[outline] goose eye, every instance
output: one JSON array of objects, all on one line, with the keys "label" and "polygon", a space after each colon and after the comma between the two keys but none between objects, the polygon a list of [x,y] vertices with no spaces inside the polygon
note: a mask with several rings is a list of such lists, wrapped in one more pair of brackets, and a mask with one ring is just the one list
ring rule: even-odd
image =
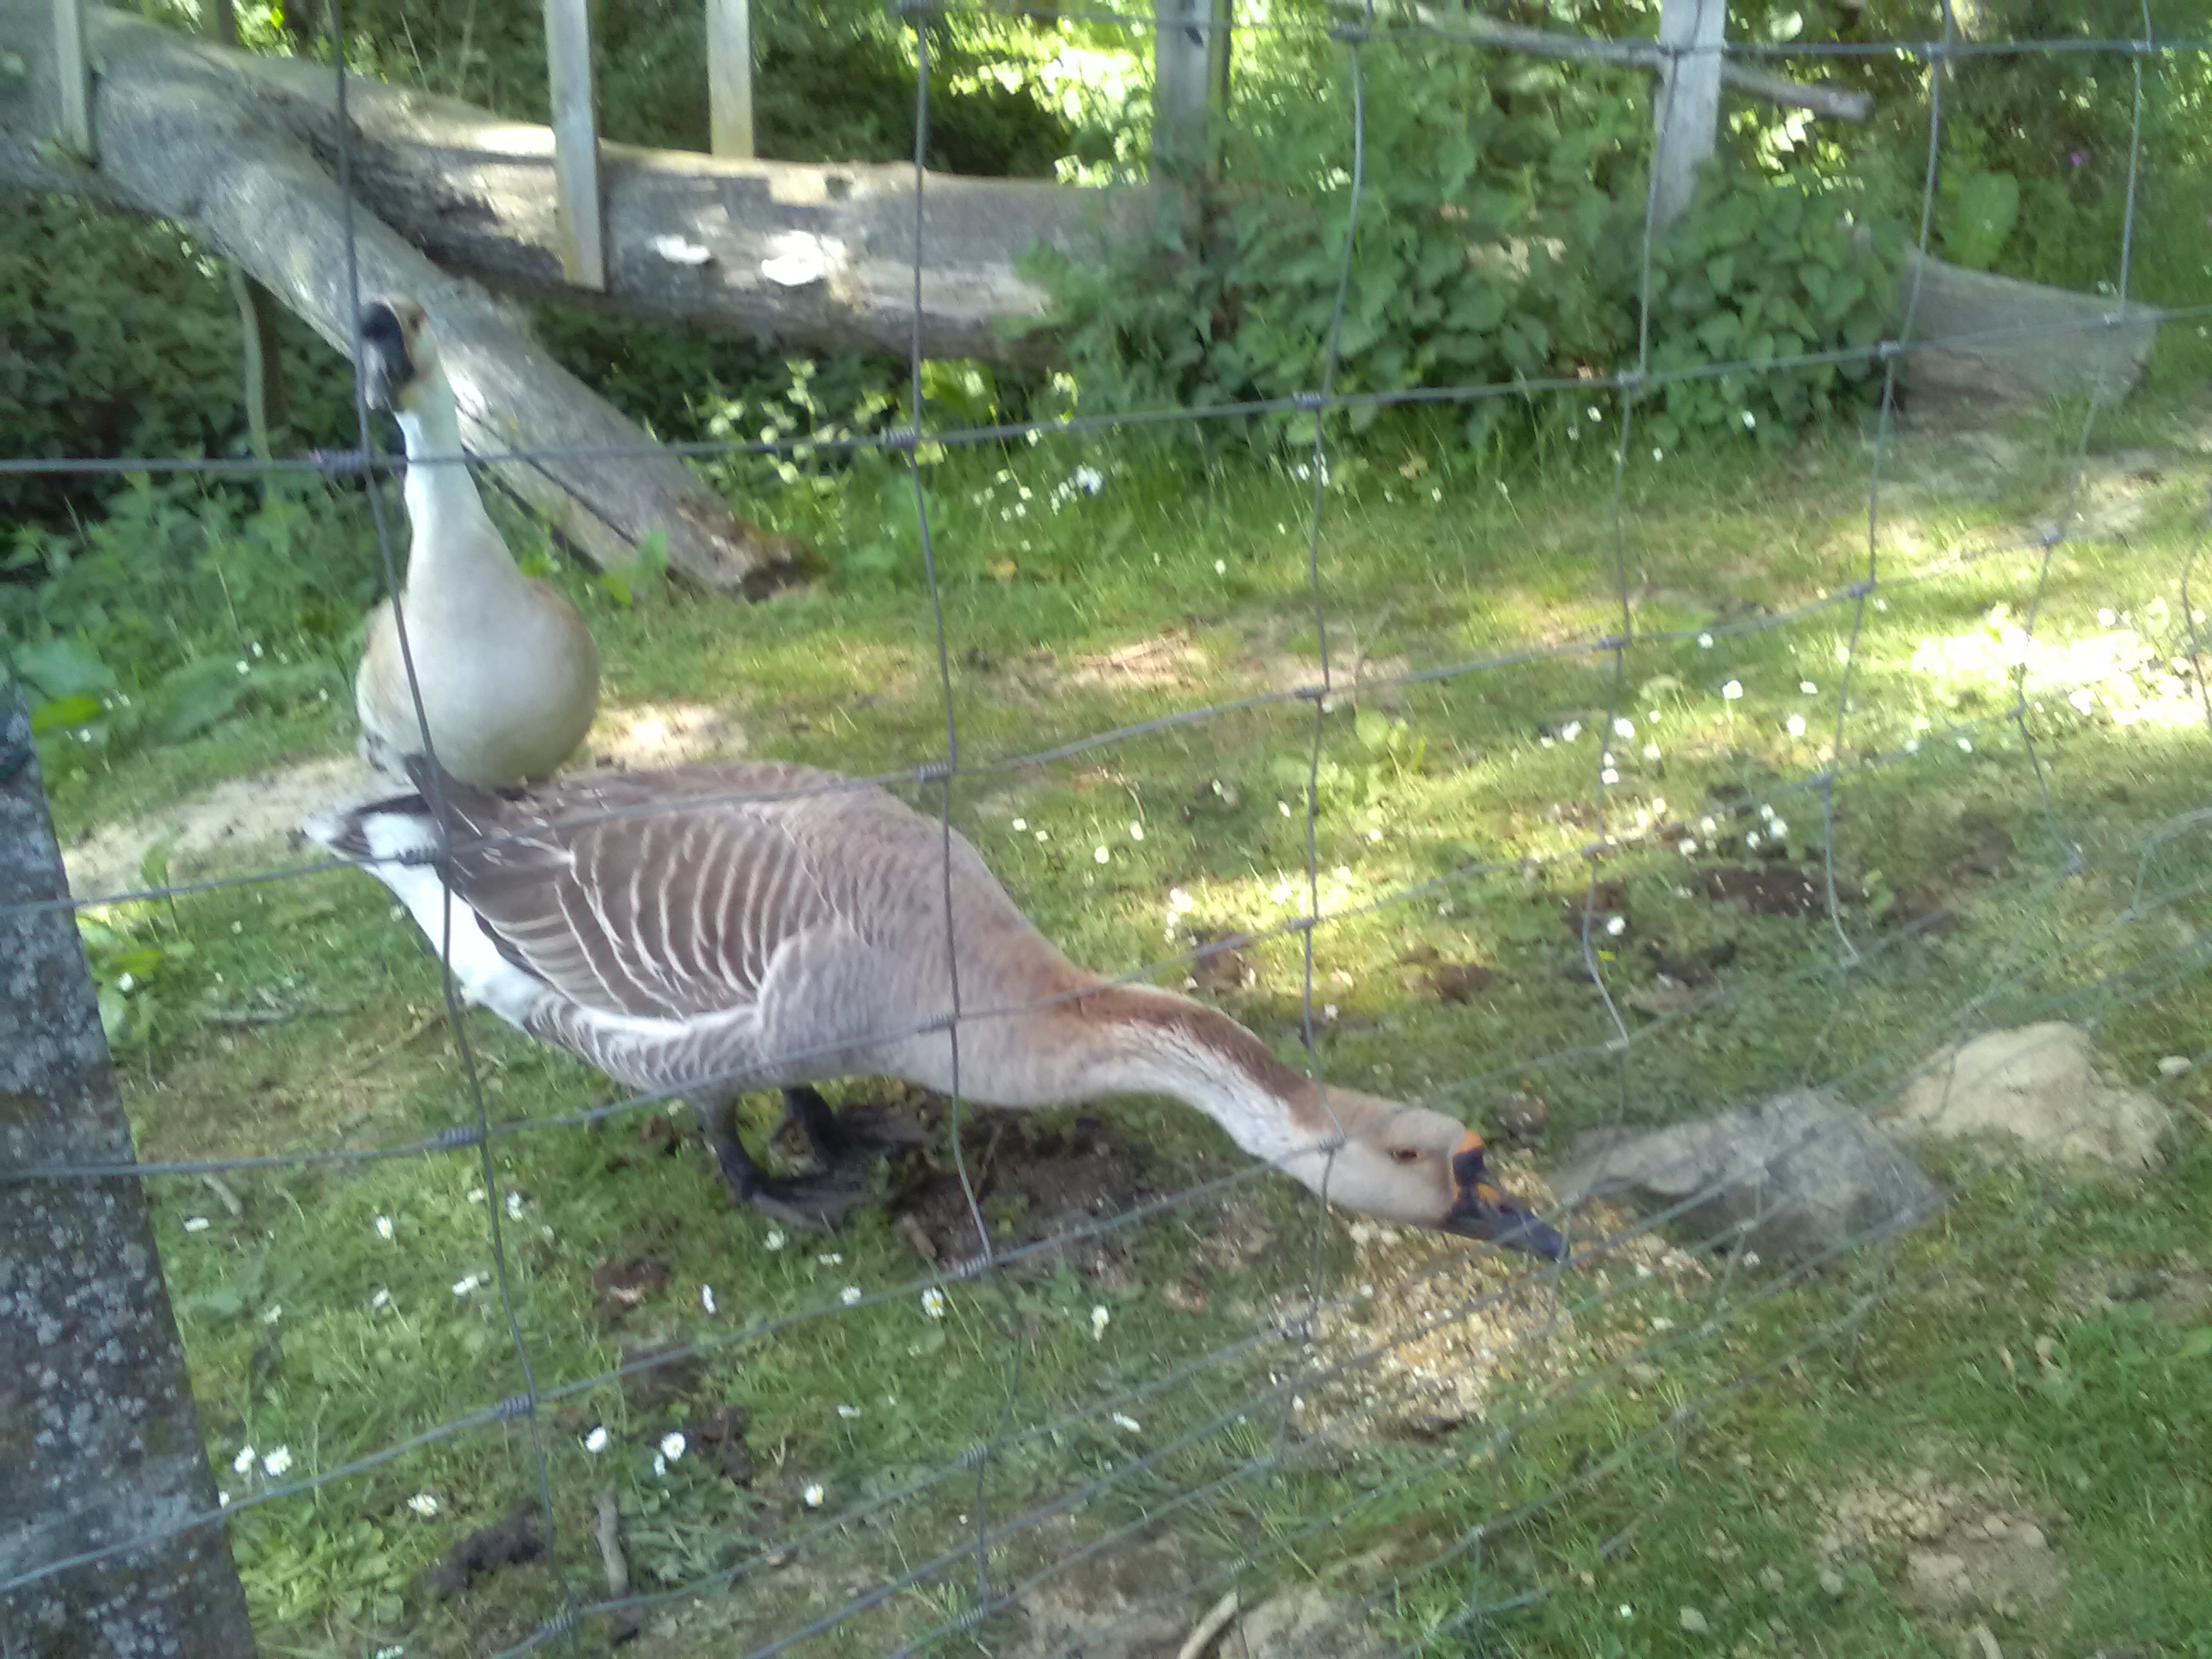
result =
[{"label": "goose eye", "polygon": [[1419,1160],[1421,1154],[1417,1149],[1408,1146],[1399,1146],[1392,1149],[1390,1154],[1393,1160],[1401,1164],[1410,1164]]}]

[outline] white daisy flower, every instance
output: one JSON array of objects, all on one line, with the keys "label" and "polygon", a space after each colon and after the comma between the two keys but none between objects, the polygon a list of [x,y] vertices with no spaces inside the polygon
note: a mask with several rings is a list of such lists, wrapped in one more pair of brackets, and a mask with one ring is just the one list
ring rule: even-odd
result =
[{"label": "white daisy flower", "polygon": [[232,1466],[235,1473],[242,1475],[250,1473],[257,1459],[256,1449],[249,1443],[242,1447],[233,1461]]},{"label": "white daisy flower", "polygon": [[846,1306],[856,1305],[862,1298],[862,1292],[859,1286],[849,1285],[840,1291],[840,1301]]},{"label": "white daisy flower", "polygon": [[374,1219],[374,1229],[380,1239],[389,1241],[393,1238],[394,1231],[392,1220],[390,1216],[380,1214]]},{"label": "white daisy flower", "polygon": [[1129,1433],[1136,1433],[1140,1431],[1140,1425],[1136,1419],[1122,1413],[1115,1412],[1111,1414],[1111,1421],[1118,1427]]},{"label": "white daisy flower", "polygon": [[1743,688],[1740,680],[1732,679],[1723,685],[1722,693],[1724,699],[1730,702],[1741,700],[1743,695]]},{"label": "white daisy flower", "polygon": [[819,1508],[824,1501],[826,1494],[823,1486],[819,1483],[810,1483],[804,1490],[802,1496],[804,1503],[810,1508]]},{"label": "white daisy flower", "polygon": [[208,1230],[210,1225],[209,1219],[204,1216],[194,1216],[185,1219],[183,1224],[183,1230],[189,1234],[196,1234]]},{"label": "white daisy flower", "polygon": [[598,1425],[584,1437],[582,1443],[587,1453],[596,1455],[604,1451],[609,1443],[611,1437],[605,1425]]},{"label": "white daisy flower", "polygon": [[266,1475],[271,1478],[280,1477],[288,1472],[292,1465],[292,1456],[288,1447],[280,1446],[264,1455],[261,1461],[263,1468]]},{"label": "white daisy flower", "polygon": [[933,1319],[945,1318],[947,1308],[946,1299],[941,1289],[933,1286],[923,1291],[921,1299],[922,1308],[926,1315]]},{"label": "white daisy flower", "polygon": [[1094,1340],[1101,1340],[1111,1317],[1110,1310],[1103,1304],[1097,1304],[1091,1310],[1090,1322]]},{"label": "white daisy flower", "polygon": [[663,1437],[659,1444],[659,1455],[671,1463],[679,1462],[686,1450],[687,1443],[684,1435],[679,1431],[672,1431]]},{"label": "white daisy flower", "polygon": [[780,1251],[784,1248],[787,1242],[786,1235],[779,1229],[771,1228],[766,1235],[763,1242],[765,1249],[772,1252]]},{"label": "white daisy flower", "polygon": [[435,1495],[426,1491],[410,1497],[406,1503],[406,1507],[416,1515],[427,1518],[436,1516],[441,1511],[441,1502]]},{"label": "white daisy flower", "polygon": [[714,1315],[718,1311],[714,1291],[711,1285],[702,1284],[701,1287],[701,1299],[703,1310],[709,1315]]}]

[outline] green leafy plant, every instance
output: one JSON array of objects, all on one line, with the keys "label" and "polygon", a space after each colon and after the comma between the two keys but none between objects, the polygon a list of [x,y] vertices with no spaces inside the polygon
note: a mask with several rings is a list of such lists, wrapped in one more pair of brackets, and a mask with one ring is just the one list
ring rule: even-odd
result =
[{"label": "green leafy plant", "polygon": [[[1349,392],[1597,375],[1636,362],[1648,130],[1644,88],[1634,77],[1380,46],[1364,52],[1366,141],[1357,227],[1352,227],[1348,89],[1334,60],[1290,64],[1309,96],[1249,95],[1194,218],[1165,209],[1151,232],[1094,267],[1039,255],[1085,398],[1112,407],[1283,399],[1318,384],[1341,273],[1346,273],[1336,386]],[[1679,369],[1737,357],[1760,362],[1869,342],[1879,335],[1890,290],[1887,242],[1856,234],[1850,193],[1796,177],[1718,168],[1654,253],[1653,366]],[[1692,433],[1782,435],[1826,410],[1866,378],[1846,367],[1668,390],[1658,401],[1658,444],[1669,447]],[[1505,403],[1487,398],[1465,405],[1464,437],[1483,442],[1508,418]],[[1291,415],[1262,423],[1276,440],[1309,441],[1313,417]],[[1355,404],[1344,417],[1356,434],[1382,418],[1376,405]],[[1566,400],[1567,436],[1579,436],[1584,405]]]},{"label": "green leafy plant", "polygon": [[1973,171],[1948,174],[1942,183],[1942,213],[1939,222],[1943,255],[1952,262],[1971,269],[1985,270],[1995,264],[2018,220],[2021,201],[2021,184],[2011,173],[1998,171]]}]

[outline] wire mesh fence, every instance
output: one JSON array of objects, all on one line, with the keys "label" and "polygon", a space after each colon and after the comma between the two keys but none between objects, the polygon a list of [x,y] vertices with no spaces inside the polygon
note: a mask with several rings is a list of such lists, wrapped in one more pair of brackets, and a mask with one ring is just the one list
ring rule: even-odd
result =
[{"label": "wire mesh fence", "polygon": [[[963,1036],[1088,991],[1012,1004],[966,1001],[955,927],[955,837],[986,838],[1036,781],[1106,765],[1135,775],[1204,735],[1224,754],[1270,755],[1296,855],[1214,935],[1182,887],[1166,901],[1166,950],[1107,979],[1202,988],[1257,963],[1293,992],[1271,1011],[1332,1118],[1332,1132],[1277,1162],[1342,1150],[1328,1085],[1346,1063],[1332,942],[1451,915],[1531,915],[1573,938],[1574,1008],[1440,1074],[1408,1054],[1385,1060],[1394,1091],[1475,1120],[1547,1088],[1593,1103],[1587,1118],[1623,1129],[1675,1115],[1720,1049],[1766,1041],[1760,1093],[1815,1085],[1836,1100],[1885,1101],[1946,1048],[1995,1026],[2168,1018],[2202,988],[2208,817],[2191,799],[2094,829],[2057,756],[2071,739],[2045,641],[2055,562],[2119,536],[2085,495],[2105,396],[2089,398],[2064,446],[2062,489],[2039,526],[1903,557],[1893,530],[1899,368],[1916,352],[2017,334],[1921,338],[1916,266],[1893,335],[1867,346],[1659,370],[1652,364],[1654,210],[1644,216],[1636,356],[1595,376],[1346,393],[1337,373],[1369,158],[1368,53],[1416,40],[1457,52],[1494,47],[1367,10],[1329,24],[1350,112],[1334,299],[1308,392],[1225,405],[955,428],[930,422],[921,349],[932,35],[916,10],[915,337],[903,428],[842,441],[902,458],[909,475],[941,737],[889,772],[687,799],[687,810],[892,787],[938,823],[949,1004],[895,1037],[945,1035],[952,1067],[939,1121],[946,1157],[898,1241],[799,1240],[738,1220],[712,1241],[656,1235],[653,1212],[699,1171],[649,1168],[643,1200],[593,1192],[675,1101],[770,1081],[805,1054],[579,1106],[576,1076],[470,1018],[450,968],[437,997],[461,1086],[445,1115],[370,1145],[209,1125],[219,1152],[9,1169],[10,1184],[136,1177],[208,1187],[237,1212],[346,1218],[284,1234],[358,1255],[359,1305],[322,1311],[343,1338],[318,1350],[316,1446],[256,1449],[252,1401],[284,1312],[262,1297],[263,1328],[198,1346],[204,1389],[246,1401],[222,1501],[0,1578],[6,1597],[178,1534],[224,1527],[254,1551],[263,1614],[283,1621],[285,1575],[344,1583],[333,1626],[364,1647],[517,1654],[636,1632],[762,1658],[800,1645],[902,1654],[981,1644],[1039,1655],[1162,1650],[1164,1629],[1210,1636],[1309,1579],[1328,1590],[1286,1624],[1230,1636],[1270,1652],[1490,1650],[1544,1607],[1603,1627],[1595,1574],[1650,1525],[1688,1447],[1742,1396],[1849,1364],[1871,1317],[2068,1224],[2084,1200],[2070,1176],[2017,1169],[1954,1209],[1934,1246],[1887,1213],[1853,1218],[1814,1248],[1764,1261],[1757,1244],[1802,1195],[1740,1201],[1765,1175],[1706,1178],[1659,1206],[1547,1205],[1570,1253],[1550,1262],[1358,1219],[1313,1194],[1146,1117],[1180,1182],[1125,1178],[1129,1140],[1088,1119],[1052,1138],[1004,1139],[961,1085]],[[1130,720],[998,753],[971,738],[922,452],[1105,442],[1132,427],[1312,416],[1311,443],[1291,471],[1309,614],[1279,684]],[[1336,417],[1357,407],[1491,401],[1601,404],[1613,442],[1601,544],[1579,550],[1604,623],[1427,661],[1367,662],[1334,599]],[[1650,623],[1630,469],[1648,401],[1674,380],[1790,375],[1846,362],[1879,365],[1882,386],[1866,453],[1864,558],[1846,579],[1790,605],[1683,625]],[[1452,703],[1518,675],[1569,714],[1465,767],[1469,816],[1486,823],[1574,768],[1581,786],[1545,836],[1483,835],[1361,870],[1382,836],[1338,810],[1363,708],[1449,732]],[[1930,974],[1917,963],[1956,918],[1936,905],[1876,916],[1869,885],[1925,794],[1997,787],[2027,802],[2042,844],[2007,849],[1984,957]],[[1916,246],[1932,246],[1947,78],[2000,54],[2100,52],[2130,65],[2133,93],[2125,207],[2107,327],[2130,319],[2147,64],[2208,49],[2142,33],[2130,40],[1961,40],[1946,6],[1935,39],[1727,49],[1747,58],[1897,56],[1925,73],[1929,119]],[[467,1614],[402,1612],[388,1589],[400,1512],[433,1526],[458,1490],[520,1496],[504,1526],[518,1561]],[[1977,665],[2002,692],[1928,719],[1868,649],[1895,606],[1977,618],[2000,592],[2013,608]],[[1740,974],[1636,964],[1644,894],[1733,900],[1788,921],[1792,942]],[[185,457],[0,462],[6,471],[391,471],[357,386],[358,453],[252,463]],[[71,906],[262,902],[271,883],[349,879],[343,860],[300,860],[275,869],[59,900]],[[1789,733],[1788,760],[1684,808],[1755,719]],[[1024,1158],[1052,1182],[1095,1188],[1032,1234],[995,1183]],[[1735,665],[1772,646],[1807,665],[1796,698],[1746,696]],[[1660,717],[1690,685],[1720,704],[1718,736],[1660,739]],[[2178,577],[2176,683],[2199,684],[2192,548]],[[1854,1131],[1829,1115],[1771,1148],[1763,1169],[1823,1154]],[[286,1541],[311,1529],[377,1565],[349,1579]],[[743,1253],[679,1297],[641,1237],[690,1265]],[[386,586],[400,588],[398,540],[375,488],[367,494]],[[661,1308],[648,1341],[628,1345],[619,1315],[646,1296]],[[433,772],[441,860],[469,850]],[[348,28],[336,0],[329,20],[343,134]],[[785,453],[789,441],[671,446],[694,455]],[[1031,883],[1091,881],[1081,866],[1024,869]],[[1081,20],[1148,33],[1154,19],[1101,11]],[[650,1583],[613,1574],[618,1538]]]}]

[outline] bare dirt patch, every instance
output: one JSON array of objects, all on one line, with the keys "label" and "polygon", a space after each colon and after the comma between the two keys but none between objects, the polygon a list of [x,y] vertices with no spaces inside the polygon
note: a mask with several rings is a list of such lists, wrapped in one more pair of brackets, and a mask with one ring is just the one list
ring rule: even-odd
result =
[{"label": "bare dirt patch", "polygon": [[[1552,1294],[1552,1280],[1525,1257],[1468,1248],[1436,1235],[1354,1219],[1347,1229],[1356,1256],[1337,1304],[1325,1309],[1314,1328],[1316,1368],[1343,1375],[1316,1389],[1293,1419],[1299,1431],[1343,1439],[1439,1435],[1484,1417],[1501,1385],[1515,1381],[1547,1389],[1588,1374],[1612,1358],[1613,1339],[1597,1329],[1583,1329]],[[1609,1255],[1609,1262],[1672,1289],[1709,1277],[1703,1266],[1651,1233],[1623,1238]],[[1516,1158],[1496,1159],[1500,1182],[1539,1209],[1549,1209],[1553,1197],[1542,1181]],[[1583,1212],[1595,1236],[1620,1236],[1624,1218],[1607,1206],[1593,1204]],[[1286,1318],[1304,1311],[1285,1306]]]},{"label": "bare dirt patch", "polygon": [[1899,1601],[1926,1618],[1949,1622],[1984,1615],[2016,1616],[2063,1592],[2066,1565],[2051,1547],[2050,1534],[2058,1517],[2039,1510],[2010,1481],[1990,1480],[1960,1486],[1921,1468],[1899,1485],[1863,1480],[1821,1501],[1822,1521],[1814,1547],[1825,1560],[1861,1559],[1896,1573]]},{"label": "bare dirt patch", "polygon": [[1062,683],[1073,686],[1121,690],[1189,687],[1205,677],[1207,659],[1188,630],[1171,628],[1158,635],[1103,653],[1077,656],[1060,677]]},{"label": "bare dirt patch", "polygon": [[303,817],[342,802],[367,799],[390,786],[353,755],[319,759],[222,783],[202,793],[123,823],[106,824],[64,851],[72,894],[89,897],[137,890],[148,852],[166,842],[172,880],[219,867],[237,868],[254,861],[279,862],[287,842]]},{"label": "bare dirt patch", "polygon": [[1822,906],[1821,891],[1808,874],[1792,866],[1778,865],[1765,866],[1727,866],[1704,872],[1700,882],[1705,896],[1715,902],[1737,907],[1755,915],[1802,918],[1816,915]]},{"label": "bare dirt patch", "polygon": [[586,744],[594,763],[629,769],[641,769],[740,757],[747,751],[747,736],[729,710],[696,702],[673,701],[642,703],[601,712]]},{"label": "bare dirt patch", "polygon": [[[1073,1233],[1137,1206],[1158,1190],[1144,1177],[1139,1150],[1104,1119],[1085,1115],[1068,1121],[994,1115],[980,1122],[971,1115],[963,1126],[963,1147],[976,1200],[997,1249],[1014,1249]],[[949,1107],[932,1101],[921,1112],[932,1131],[932,1146],[908,1155],[895,1170],[888,1210],[901,1234],[927,1259],[951,1267],[967,1263],[981,1254],[967,1193],[949,1156],[935,1151],[936,1122],[949,1114]],[[1123,1274],[1126,1249],[1116,1235],[1079,1237],[1028,1259],[1026,1264],[1047,1267],[1058,1260],[1091,1277],[1115,1279]]]}]

